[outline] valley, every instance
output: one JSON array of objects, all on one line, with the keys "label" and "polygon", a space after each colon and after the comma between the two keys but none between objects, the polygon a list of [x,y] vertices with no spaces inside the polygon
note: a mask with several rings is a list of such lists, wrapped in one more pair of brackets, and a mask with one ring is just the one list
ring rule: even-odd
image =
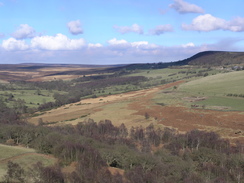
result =
[{"label": "valley", "polygon": [[[6,157],[0,156],[0,176],[4,176],[12,166],[17,166],[19,170],[28,172],[31,165],[38,167],[36,171],[45,171],[49,168],[60,175],[65,175],[67,180],[71,181],[73,177],[80,173],[79,166],[84,172],[83,177],[88,180],[87,171],[93,170],[95,180],[105,171],[109,171],[107,175],[112,180],[118,172],[122,182],[133,179],[130,174],[139,171],[138,167],[144,167],[141,171],[145,173],[148,168],[155,179],[161,180],[162,176],[174,182],[182,179],[176,176],[171,177],[166,173],[162,175],[155,175],[156,169],[160,169],[167,160],[160,160],[159,164],[155,164],[163,154],[174,162],[179,161],[186,167],[195,169],[193,174],[188,172],[186,179],[196,174],[203,181],[205,176],[196,167],[205,167],[201,159],[195,159],[201,154],[219,168],[215,154],[225,157],[222,161],[227,165],[230,160],[237,158],[239,163],[235,170],[241,173],[242,164],[244,136],[244,89],[243,81],[244,77],[243,64],[240,60],[241,54],[235,57],[238,61],[216,66],[215,62],[202,62],[204,57],[215,60],[222,59],[219,53],[206,52],[182,61],[170,63],[146,64],[114,66],[66,65],[36,64],[4,65],[0,67],[0,119],[1,131],[0,142],[5,145],[0,146],[2,152],[12,150],[17,152]],[[235,181],[237,176],[229,172],[228,179]],[[36,175],[31,178],[25,177],[26,181],[32,182]],[[93,162],[93,164],[83,165],[83,161]],[[176,164],[164,164],[176,168]],[[105,167],[102,171],[94,167]],[[219,171],[221,175],[228,169]],[[206,154],[208,150],[212,157]],[[23,170],[15,164],[20,164]],[[177,155],[174,159],[171,155]],[[185,159],[188,155],[190,160]],[[239,160],[236,155],[240,155]],[[95,156],[100,158],[95,160]],[[182,171],[180,167],[177,171]],[[212,175],[216,178],[217,174]],[[54,164],[58,161],[58,165]]]}]

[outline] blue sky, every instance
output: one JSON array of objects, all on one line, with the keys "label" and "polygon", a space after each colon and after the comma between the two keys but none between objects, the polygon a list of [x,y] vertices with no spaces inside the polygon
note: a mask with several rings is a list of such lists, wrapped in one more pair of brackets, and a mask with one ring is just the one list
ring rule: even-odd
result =
[{"label": "blue sky", "polygon": [[228,51],[243,51],[244,41],[244,0],[238,0],[162,0],[57,0],[0,0],[0,63],[66,63],[89,64],[112,64],[135,63],[167,62],[180,60],[191,56],[201,51],[211,50]]}]

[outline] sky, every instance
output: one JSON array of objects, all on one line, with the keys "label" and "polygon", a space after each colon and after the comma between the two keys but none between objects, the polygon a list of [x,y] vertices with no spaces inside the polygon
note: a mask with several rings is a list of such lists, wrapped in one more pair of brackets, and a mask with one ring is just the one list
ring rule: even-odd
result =
[{"label": "sky", "polygon": [[199,52],[211,50],[220,51],[243,51],[244,45],[244,0],[145,0],[0,0],[0,64],[29,63],[52,63],[75,64],[101,64],[99,65],[138,63],[152,63],[178,61],[189,57]]}]

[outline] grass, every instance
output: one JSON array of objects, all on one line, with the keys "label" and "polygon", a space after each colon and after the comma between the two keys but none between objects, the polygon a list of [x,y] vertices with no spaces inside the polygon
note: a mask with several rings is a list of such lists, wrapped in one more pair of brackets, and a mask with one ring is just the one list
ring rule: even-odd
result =
[{"label": "grass", "polygon": [[19,147],[15,146],[9,146],[0,144],[0,161],[4,159],[9,158],[20,154],[34,152],[36,151],[34,149],[26,148]]},{"label": "grass", "polygon": [[43,163],[46,166],[50,165],[55,163],[55,158],[45,156],[45,155],[40,154],[36,153],[34,149],[26,148],[15,146],[9,146],[1,144],[0,145],[0,182],[7,169],[7,164],[9,160],[14,161],[12,162],[18,163],[25,169],[29,168],[31,165],[36,163],[39,161]]},{"label": "grass", "polygon": [[242,94],[239,92],[244,92],[244,87],[243,83],[244,77],[244,71],[236,71],[238,72],[234,72],[219,74],[210,76],[202,78],[192,81],[180,86],[179,89],[182,91],[193,94],[201,94],[214,95],[218,95],[222,96],[229,93]]},{"label": "grass", "polygon": [[21,166],[25,167],[29,167],[34,164],[38,162],[43,162],[41,163],[45,166],[48,166],[54,164],[56,160],[54,159],[56,158],[48,158],[47,156],[40,154],[31,154],[33,155],[23,156],[22,157],[15,160],[13,161],[20,164],[21,164]]},{"label": "grass", "polygon": [[227,107],[226,110],[233,110],[244,111],[244,99],[242,98],[224,97],[209,97],[208,99],[201,101],[196,102],[196,104],[203,105],[205,105],[209,107],[207,108],[214,109],[218,109],[218,108],[217,106],[221,107],[219,109],[222,107]]},{"label": "grass", "polygon": [[167,90],[166,90],[163,92],[161,92],[155,95],[153,99],[153,102],[156,104],[164,104],[165,106],[168,105],[174,105],[183,103],[182,97],[183,99],[184,95],[183,94],[177,91],[176,91],[172,88]]},{"label": "grass", "polygon": [[[239,71],[235,72],[232,72],[213,75],[190,81],[186,83],[179,86],[173,98],[177,99],[182,102],[189,106],[192,104],[205,105],[209,109],[217,109],[222,107],[226,110],[233,110],[244,111],[244,98],[236,97],[226,97],[226,94],[231,93],[236,94],[240,94],[244,93],[244,87],[243,83],[244,77],[244,71]],[[191,103],[184,102],[182,99],[184,97],[206,97],[206,100],[198,101]],[[168,94],[166,96],[170,98]]]},{"label": "grass", "polygon": [[[53,94],[56,92],[57,92],[62,94],[66,92],[55,91],[49,92],[51,91],[45,90],[40,90],[40,94],[38,96],[37,91],[38,90],[28,90],[20,89],[21,88],[14,90],[10,90],[0,91],[0,97],[1,95],[3,99],[8,99],[8,94],[12,94],[13,95],[15,100],[20,99],[25,101],[25,105],[28,107],[38,107],[40,103],[41,104],[48,102],[52,102],[54,101]],[[8,105],[10,106],[14,105],[14,102],[11,101],[10,100]]]},{"label": "grass", "polygon": [[[192,80],[179,86],[177,89],[171,88],[159,93],[155,96],[153,100],[155,104],[159,103],[163,103],[166,105],[172,105],[179,104],[184,106],[191,107],[191,105],[198,105],[202,108],[220,110],[229,110],[244,111],[244,98],[238,97],[227,97],[226,95],[230,93],[235,94],[244,94],[244,87],[243,83],[244,77],[244,71],[235,71],[237,72],[222,73],[218,74],[210,75],[206,77],[192,79]],[[190,101],[183,99],[187,97],[193,98],[200,97],[205,98],[205,100],[197,101]]]}]

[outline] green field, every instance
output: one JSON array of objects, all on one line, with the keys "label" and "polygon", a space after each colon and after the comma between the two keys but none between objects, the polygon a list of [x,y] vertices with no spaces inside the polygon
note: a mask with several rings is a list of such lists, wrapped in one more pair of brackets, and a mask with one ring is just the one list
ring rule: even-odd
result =
[{"label": "green field", "polygon": [[199,101],[195,104],[198,104],[202,106],[208,106],[209,109],[224,110],[231,110],[244,111],[244,99],[242,98],[224,97],[218,97],[213,96],[208,98],[207,99],[202,101]]},{"label": "green field", "polygon": [[244,94],[244,71],[237,71],[235,72],[223,73],[206,77],[191,81],[179,87],[179,90],[186,92],[190,94],[200,94],[213,95],[217,95],[222,96],[229,93],[240,94]]},{"label": "green field", "polygon": [[244,111],[244,97],[229,97],[225,95],[230,94],[244,94],[244,71],[235,71],[237,72],[232,72],[214,75],[206,77],[191,81],[182,85],[178,87],[177,93],[181,95],[181,99],[183,96],[194,97],[206,97],[206,99],[204,100],[193,102],[193,104],[197,104],[206,106],[206,108],[214,109],[214,108],[218,109],[217,106],[225,108],[227,110],[235,110]]},{"label": "green field", "polygon": [[[12,107],[14,105],[16,100],[20,99],[25,101],[25,105],[29,107],[37,107],[41,104],[55,101],[53,97],[53,94],[56,92],[62,94],[66,92],[58,91],[40,90],[31,90],[17,89],[15,90],[10,90],[0,91],[0,98],[1,98],[8,101],[8,106]],[[9,101],[9,96],[13,95],[12,101],[11,98]]]}]

